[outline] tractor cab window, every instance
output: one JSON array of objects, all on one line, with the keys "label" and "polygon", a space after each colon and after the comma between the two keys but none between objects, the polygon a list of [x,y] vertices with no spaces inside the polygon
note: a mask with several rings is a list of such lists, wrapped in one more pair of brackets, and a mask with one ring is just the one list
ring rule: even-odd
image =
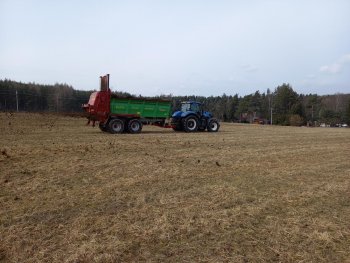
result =
[{"label": "tractor cab window", "polygon": [[181,106],[181,110],[182,112],[186,112],[191,110],[191,104],[187,103],[183,103]]},{"label": "tractor cab window", "polygon": [[200,110],[200,105],[196,103],[183,103],[181,107],[181,111],[184,112],[191,111],[196,112],[200,112],[201,108]]},{"label": "tractor cab window", "polygon": [[195,103],[194,102],[191,106],[191,110],[195,112],[200,112],[200,108],[199,104]]}]

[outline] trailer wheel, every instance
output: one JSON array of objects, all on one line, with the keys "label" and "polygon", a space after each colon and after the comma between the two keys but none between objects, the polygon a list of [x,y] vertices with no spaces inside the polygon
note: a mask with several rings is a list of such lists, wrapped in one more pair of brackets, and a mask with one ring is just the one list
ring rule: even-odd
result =
[{"label": "trailer wheel", "polygon": [[112,119],[109,123],[109,130],[110,132],[115,134],[116,133],[122,133],[124,130],[124,124],[123,120],[119,119]]},{"label": "trailer wheel", "polygon": [[100,123],[99,122],[99,127],[101,131],[106,132],[110,131],[108,130],[108,126],[104,124]]},{"label": "trailer wheel", "polygon": [[128,127],[129,121],[130,120],[125,120],[124,123],[124,128],[123,133],[128,133],[129,131]]},{"label": "trailer wheel", "polygon": [[128,122],[128,131],[131,133],[140,133],[142,129],[142,123],[137,119],[133,119]]},{"label": "trailer wheel", "polygon": [[183,124],[184,130],[187,132],[194,132],[198,130],[199,122],[198,124],[198,119],[194,116],[190,116],[186,118],[185,117]]},{"label": "trailer wheel", "polygon": [[207,128],[208,132],[217,132],[219,130],[220,126],[219,122],[215,119],[213,119],[209,121],[208,126]]}]

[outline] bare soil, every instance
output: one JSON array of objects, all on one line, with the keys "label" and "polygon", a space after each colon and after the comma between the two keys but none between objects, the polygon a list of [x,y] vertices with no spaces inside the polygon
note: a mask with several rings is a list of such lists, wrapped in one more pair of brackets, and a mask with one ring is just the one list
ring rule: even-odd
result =
[{"label": "bare soil", "polygon": [[141,134],[129,134],[115,135],[102,133],[99,129],[85,126],[86,119],[45,114],[10,114],[0,113],[0,262],[275,262],[350,262],[350,128],[306,128],[253,125],[222,124],[219,133],[176,133],[169,129],[145,126]]}]

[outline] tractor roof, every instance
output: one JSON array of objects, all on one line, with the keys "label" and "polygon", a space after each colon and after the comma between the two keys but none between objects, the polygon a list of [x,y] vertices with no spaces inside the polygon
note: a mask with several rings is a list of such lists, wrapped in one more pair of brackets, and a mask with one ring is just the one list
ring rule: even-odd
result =
[{"label": "tractor roof", "polygon": [[201,105],[202,103],[201,102],[193,101],[184,101],[180,103],[185,104],[197,104]]}]

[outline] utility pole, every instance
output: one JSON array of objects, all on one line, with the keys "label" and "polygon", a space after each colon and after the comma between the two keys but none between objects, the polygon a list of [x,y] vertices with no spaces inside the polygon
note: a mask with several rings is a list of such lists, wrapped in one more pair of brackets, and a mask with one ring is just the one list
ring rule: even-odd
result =
[{"label": "utility pole", "polygon": [[274,124],[273,123],[273,115],[272,100],[272,94],[270,90],[271,89],[267,89],[267,94],[269,102],[270,116],[270,125]]},{"label": "utility pole", "polygon": [[17,113],[19,110],[18,97],[18,92],[16,89],[16,99]]},{"label": "utility pole", "polygon": [[56,112],[58,112],[58,95],[57,93],[56,100]]},{"label": "utility pole", "polygon": [[273,122],[273,109],[271,106],[271,115],[270,120],[271,118],[271,123],[270,123],[272,126]]}]

